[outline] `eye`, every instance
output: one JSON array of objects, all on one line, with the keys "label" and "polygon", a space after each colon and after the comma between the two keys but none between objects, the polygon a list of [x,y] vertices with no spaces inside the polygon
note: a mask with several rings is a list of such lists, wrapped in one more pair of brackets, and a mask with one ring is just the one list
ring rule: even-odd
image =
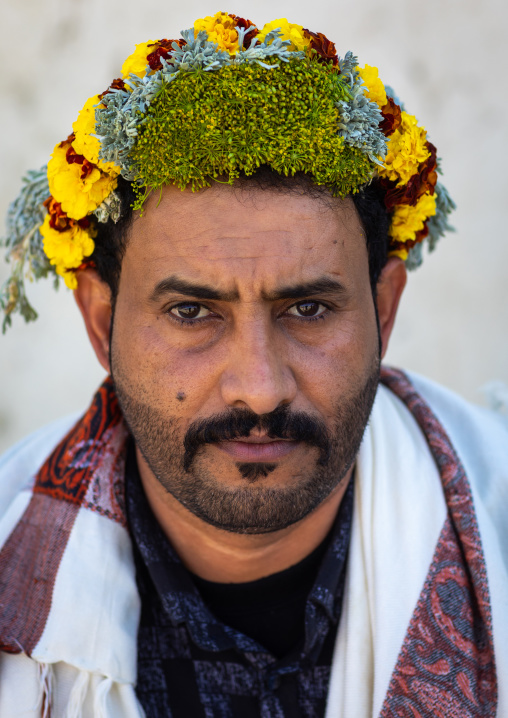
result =
[{"label": "eye", "polygon": [[291,315],[304,318],[311,318],[320,316],[326,311],[326,307],[317,301],[307,300],[298,303],[290,307],[287,311]]},{"label": "eye", "polygon": [[189,302],[185,303],[181,303],[171,308],[170,313],[179,320],[191,320],[204,318],[210,315],[211,313],[209,309],[198,303]]}]

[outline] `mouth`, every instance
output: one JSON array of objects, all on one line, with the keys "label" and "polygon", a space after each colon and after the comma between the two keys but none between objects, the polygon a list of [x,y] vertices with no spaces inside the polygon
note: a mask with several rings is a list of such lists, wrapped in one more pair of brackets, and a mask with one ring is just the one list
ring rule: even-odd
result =
[{"label": "mouth", "polygon": [[272,462],[285,456],[292,452],[301,443],[297,441],[281,439],[272,439],[265,435],[263,436],[251,436],[217,443],[216,446],[223,451],[228,454],[237,461],[246,462]]}]

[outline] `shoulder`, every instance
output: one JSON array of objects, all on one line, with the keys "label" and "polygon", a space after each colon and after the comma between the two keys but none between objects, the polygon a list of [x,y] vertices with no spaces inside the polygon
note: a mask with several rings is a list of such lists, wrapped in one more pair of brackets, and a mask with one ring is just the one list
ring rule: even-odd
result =
[{"label": "shoulder", "polygon": [[418,392],[428,404],[448,434],[468,474],[473,477],[481,473],[485,484],[489,476],[499,476],[508,491],[508,416],[472,404],[445,388],[436,383],[416,374],[408,373],[409,378]]},{"label": "shoulder", "polygon": [[76,422],[81,414],[75,413],[58,419],[42,427],[18,441],[0,457],[0,473],[3,475],[10,472],[15,466],[24,467],[29,470],[35,461],[35,471],[47,456],[47,455]]},{"label": "shoulder", "polygon": [[422,397],[446,432],[467,476],[481,525],[490,524],[500,539],[508,545],[508,526],[506,519],[508,508],[508,416],[471,404],[453,392],[430,380],[414,373],[406,372],[416,391]]},{"label": "shoulder", "polygon": [[416,389],[432,408],[437,417],[451,432],[455,433],[459,442],[472,442],[475,449],[488,449],[488,453],[492,452],[496,455],[501,454],[505,459],[508,455],[508,416],[470,403],[455,393],[435,382],[415,373],[405,372]]},{"label": "shoulder", "polygon": [[474,473],[488,468],[492,471],[501,471],[505,477],[508,470],[508,416],[470,403],[455,393],[433,381],[415,373],[386,368],[383,372],[383,380],[389,388],[407,404],[411,404],[411,392],[415,392],[429,409],[446,432],[463,463]]},{"label": "shoulder", "polygon": [[[74,414],[55,421],[26,436],[0,457],[0,546],[9,533],[8,527],[12,522],[6,518],[11,508],[15,515],[21,512],[28,501],[37,471],[55,447],[72,427],[78,418],[79,414]],[[17,511],[13,504],[17,506]]]}]

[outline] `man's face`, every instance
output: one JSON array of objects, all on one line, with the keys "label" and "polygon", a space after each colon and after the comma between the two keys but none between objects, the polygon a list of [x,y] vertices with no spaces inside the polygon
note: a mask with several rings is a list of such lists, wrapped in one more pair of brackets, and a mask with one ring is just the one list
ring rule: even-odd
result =
[{"label": "man's face", "polygon": [[112,333],[111,368],[123,412],[146,464],[164,488],[197,516],[211,524],[234,532],[257,533],[279,530],[303,518],[335,490],[352,467],[374,399],[379,374],[379,343],[374,303],[370,287],[366,243],[359,220],[351,200],[339,201],[332,210],[319,198],[255,189],[241,190],[220,186],[198,193],[165,187],[159,201],[152,197],[143,216],[134,220],[123,262]]}]

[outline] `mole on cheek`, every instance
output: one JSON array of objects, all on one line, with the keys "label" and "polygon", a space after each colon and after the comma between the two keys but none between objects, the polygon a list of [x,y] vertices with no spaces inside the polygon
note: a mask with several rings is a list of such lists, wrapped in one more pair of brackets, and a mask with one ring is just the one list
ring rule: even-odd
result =
[{"label": "mole on cheek", "polygon": [[176,399],[179,401],[184,401],[186,398],[186,396],[184,392],[181,391],[176,394]]}]

